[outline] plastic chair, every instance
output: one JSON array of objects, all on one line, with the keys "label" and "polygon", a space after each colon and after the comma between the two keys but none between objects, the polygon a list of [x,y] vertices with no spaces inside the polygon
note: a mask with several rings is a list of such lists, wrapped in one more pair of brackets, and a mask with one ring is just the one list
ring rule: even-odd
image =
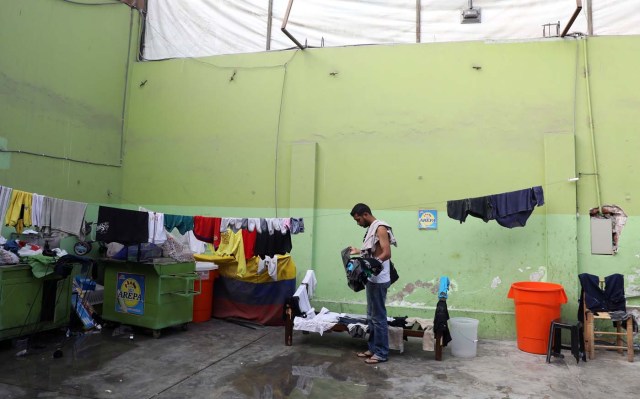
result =
[{"label": "plastic chair", "polygon": [[[547,363],[550,363],[551,356],[563,358],[565,357],[561,354],[561,349],[570,349],[572,354],[576,359],[577,364],[578,363],[581,355],[580,350],[580,342],[579,331],[583,324],[579,321],[573,322],[568,322],[558,319],[551,321],[550,327],[546,360]],[[562,329],[566,329],[570,331],[570,345],[565,345],[561,343],[561,335]],[[582,355],[583,361],[586,361],[586,357],[583,351]]]}]

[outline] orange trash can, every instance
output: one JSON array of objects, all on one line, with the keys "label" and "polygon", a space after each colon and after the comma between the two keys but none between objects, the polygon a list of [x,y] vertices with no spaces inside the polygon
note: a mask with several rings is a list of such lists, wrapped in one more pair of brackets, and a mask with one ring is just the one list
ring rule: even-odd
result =
[{"label": "orange trash can", "polygon": [[561,316],[561,305],[567,302],[567,297],[562,285],[554,283],[525,281],[513,283],[508,294],[508,298],[514,299],[517,340],[518,348],[523,351],[536,354],[547,354],[549,330],[551,322]]},{"label": "orange trash can", "polygon": [[200,276],[200,280],[196,280],[194,283],[194,289],[201,291],[200,295],[194,296],[193,303],[193,322],[203,322],[211,319],[213,304],[213,285],[218,272],[217,267],[214,263],[208,262],[196,262],[196,271]]}]

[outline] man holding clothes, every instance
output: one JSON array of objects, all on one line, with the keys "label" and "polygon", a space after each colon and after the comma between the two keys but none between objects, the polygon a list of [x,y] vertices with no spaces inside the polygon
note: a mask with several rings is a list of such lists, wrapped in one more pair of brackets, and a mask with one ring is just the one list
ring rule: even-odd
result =
[{"label": "man holding clothes", "polygon": [[397,245],[391,228],[386,222],[378,220],[372,215],[371,210],[366,204],[358,203],[353,208],[350,214],[359,226],[368,229],[360,249],[351,246],[351,255],[359,254],[364,257],[374,258],[382,264],[382,270],[378,275],[369,277],[366,286],[367,310],[367,319],[369,335],[368,350],[357,354],[358,357],[365,358],[365,364],[375,364],[388,361],[389,348],[387,314],[385,304],[387,291],[391,283],[390,273],[391,245]]}]

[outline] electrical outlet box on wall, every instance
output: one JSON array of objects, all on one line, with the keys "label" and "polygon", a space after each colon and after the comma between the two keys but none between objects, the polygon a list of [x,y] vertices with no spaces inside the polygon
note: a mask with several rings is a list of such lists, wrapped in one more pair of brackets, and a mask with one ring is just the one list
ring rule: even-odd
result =
[{"label": "electrical outlet box on wall", "polygon": [[613,244],[612,219],[601,218],[591,217],[591,254],[614,255]]}]

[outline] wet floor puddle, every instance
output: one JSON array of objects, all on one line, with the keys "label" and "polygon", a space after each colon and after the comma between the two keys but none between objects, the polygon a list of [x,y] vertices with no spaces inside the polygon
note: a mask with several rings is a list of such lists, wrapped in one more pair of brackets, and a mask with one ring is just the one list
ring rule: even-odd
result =
[{"label": "wet floor puddle", "polygon": [[378,366],[364,365],[362,361],[351,354],[342,354],[336,355],[308,352],[304,353],[293,353],[277,357],[267,363],[248,365],[236,373],[230,382],[236,391],[250,398],[325,398],[329,397],[346,398],[377,398],[375,392],[386,387],[387,373]]}]

